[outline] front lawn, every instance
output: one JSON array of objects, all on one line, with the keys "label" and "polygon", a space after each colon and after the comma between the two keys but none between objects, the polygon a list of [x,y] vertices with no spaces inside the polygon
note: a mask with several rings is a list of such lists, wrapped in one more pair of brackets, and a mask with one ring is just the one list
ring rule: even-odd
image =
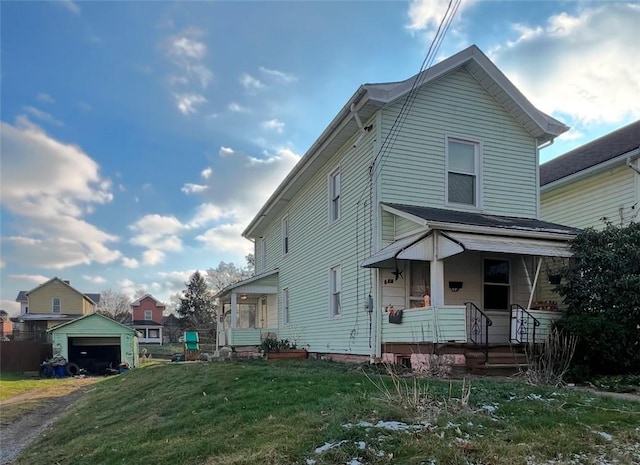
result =
[{"label": "front lawn", "polygon": [[425,464],[429,465],[508,464],[640,464],[640,403],[618,401],[581,392],[530,386],[514,381],[476,380],[467,383],[431,380],[396,379],[396,387],[388,376],[364,373],[363,367],[308,360],[304,362],[253,362],[181,363],[148,365],[100,382],[70,412],[20,458],[17,464],[175,464],[214,465],[247,464]]}]

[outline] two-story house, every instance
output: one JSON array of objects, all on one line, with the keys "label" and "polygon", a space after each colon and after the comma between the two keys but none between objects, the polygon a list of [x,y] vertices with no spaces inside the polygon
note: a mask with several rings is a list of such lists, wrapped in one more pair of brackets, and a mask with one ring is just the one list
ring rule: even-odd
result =
[{"label": "two-story house", "polygon": [[165,309],[165,305],[156,299],[151,294],[147,294],[131,303],[132,315],[132,327],[140,334],[139,343],[147,343],[162,344],[163,340],[163,313]]},{"label": "two-story house", "polygon": [[559,221],[580,228],[593,227],[598,229],[603,227],[607,222],[616,225],[623,225],[640,221],[640,120],[630,124],[540,165],[541,199],[541,213],[543,218],[550,221]]},{"label": "two-story house", "polygon": [[274,333],[314,352],[329,357],[380,360],[416,364],[430,360],[423,352],[451,348],[453,363],[464,362],[464,347],[471,343],[485,350],[490,345],[532,341],[536,330],[538,342],[559,312],[533,309],[543,276],[542,257],[566,258],[571,255],[566,244],[576,229],[539,220],[539,150],[569,128],[535,108],[476,46],[472,46],[404,81],[361,85],[245,229],[243,236],[255,242],[256,276],[218,293],[227,316],[220,327],[220,343],[235,346],[257,344],[265,333]]},{"label": "two-story house", "polygon": [[20,330],[15,339],[23,340],[49,340],[47,330],[61,324],[94,312],[100,299],[100,294],[85,294],[71,286],[69,281],[55,277],[29,291],[20,291],[16,299],[21,305],[21,312],[19,316],[20,324]]}]

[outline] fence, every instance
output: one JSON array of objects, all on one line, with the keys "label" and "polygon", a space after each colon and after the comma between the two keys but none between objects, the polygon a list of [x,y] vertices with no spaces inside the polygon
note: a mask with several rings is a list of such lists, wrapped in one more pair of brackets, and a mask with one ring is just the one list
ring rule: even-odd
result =
[{"label": "fence", "polygon": [[42,361],[52,357],[52,344],[27,341],[10,341],[8,342],[0,342],[0,372],[7,372],[39,371]]}]

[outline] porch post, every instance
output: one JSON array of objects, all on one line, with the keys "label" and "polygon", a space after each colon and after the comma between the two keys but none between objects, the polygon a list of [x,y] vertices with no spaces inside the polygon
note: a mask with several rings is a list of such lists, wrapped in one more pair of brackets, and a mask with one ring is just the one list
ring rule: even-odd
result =
[{"label": "porch post", "polygon": [[238,311],[237,304],[237,295],[234,291],[232,294],[231,292],[231,329],[236,329],[237,327],[237,315]]},{"label": "porch post", "polygon": [[434,231],[433,244],[433,258],[430,262],[430,290],[431,306],[438,307],[444,305],[444,265],[443,260],[439,259],[439,255],[438,250],[439,234]]}]

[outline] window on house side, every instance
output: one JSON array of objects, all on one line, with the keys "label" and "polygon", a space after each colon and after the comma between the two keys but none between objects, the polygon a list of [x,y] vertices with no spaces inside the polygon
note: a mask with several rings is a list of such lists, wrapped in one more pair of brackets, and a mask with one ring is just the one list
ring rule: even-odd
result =
[{"label": "window on house side", "polygon": [[261,236],[260,241],[260,263],[261,269],[262,271],[266,271],[266,262],[267,258],[266,249],[266,238]]},{"label": "window on house side", "polygon": [[61,313],[61,299],[59,298],[53,298],[52,301],[52,313]]},{"label": "window on house side", "polygon": [[479,144],[475,142],[471,142],[454,139],[448,139],[447,144],[447,164],[448,168],[447,177],[447,199],[448,203],[458,204],[478,207],[478,188]]},{"label": "window on house side", "polygon": [[152,319],[152,310],[145,310],[144,315],[144,319],[147,321],[151,321]]},{"label": "window on house side", "polygon": [[289,253],[289,223],[288,216],[285,216],[282,220],[282,247],[283,255],[285,255]]},{"label": "window on house side", "polygon": [[289,324],[289,293],[288,288],[286,288],[282,290],[282,314],[283,324],[285,325]]},{"label": "window on house side", "polygon": [[340,213],[341,215],[340,207],[341,185],[341,177],[339,168],[330,174],[329,179],[329,190],[330,206],[329,204],[330,215],[329,213],[330,222],[334,222],[340,219]]},{"label": "window on house side", "polygon": [[341,315],[341,271],[340,266],[335,266],[330,269],[330,314],[333,318],[337,317]]}]

